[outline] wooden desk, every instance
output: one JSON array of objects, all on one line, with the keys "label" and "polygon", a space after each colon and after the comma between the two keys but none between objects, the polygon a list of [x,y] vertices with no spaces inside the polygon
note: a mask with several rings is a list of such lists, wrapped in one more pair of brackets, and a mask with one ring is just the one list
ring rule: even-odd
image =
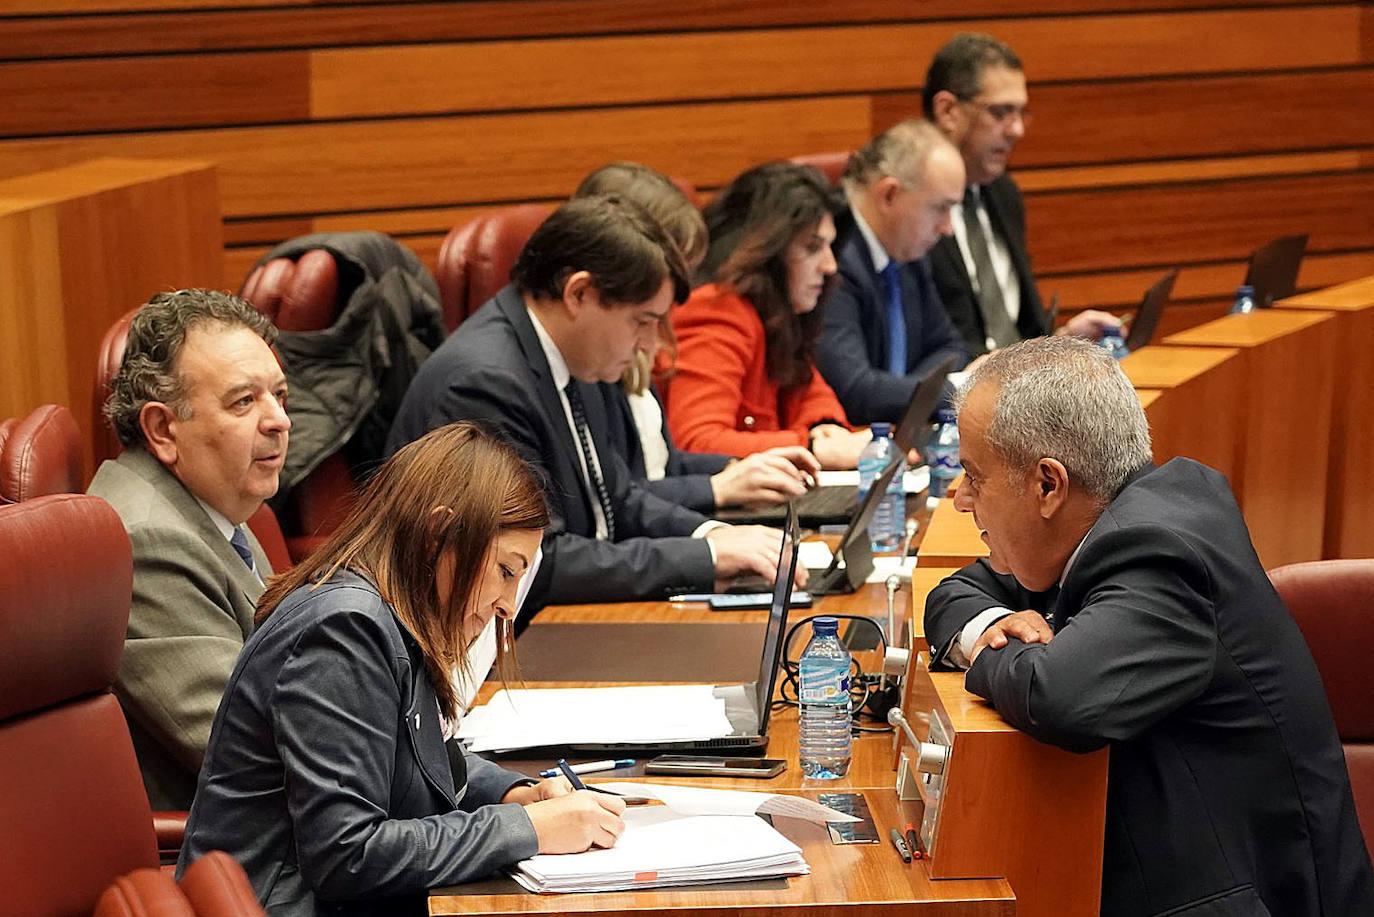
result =
[{"label": "wooden desk", "polygon": [[1232,404],[1196,406],[1210,421],[1229,411],[1243,414],[1239,500],[1258,553],[1264,567],[1320,558],[1323,544],[1336,326],[1331,312],[1266,309],[1247,315],[1230,315],[1167,337],[1166,345],[1236,348],[1243,370],[1245,396]]},{"label": "wooden desk", "polygon": [[912,623],[913,653],[929,650],[924,631],[924,612],[926,600],[931,590],[949,575],[958,571],[959,567],[935,567],[919,567],[913,571],[910,584],[911,596],[910,619]]},{"label": "wooden desk", "polygon": [[1374,487],[1370,486],[1370,469],[1374,467],[1374,397],[1374,360],[1369,351],[1374,335],[1374,276],[1275,302],[1275,309],[1331,311],[1336,328],[1335,363],[1336,371],[1332,405],[1330,448],[1322,557],[1374,558]]},{"label": "wooden desk", "polygon": [[924,537],[917,551],[917,567],[962,567],[988,555],[989,549],[981,538],[981,533],[974,521],[971,513],[962,513],[955,509],[953,499],[941,499],[933,513]]},{"label": "wooden desk", "polygon": [[1240,466],[1241,421],[1240,412],[1213,407],[1239,404],[1245,397],[1243,368],[1235,349],[1194,347],[1145,347],[1126,356],[1119,364],[1136,389],[1156,392],[1150,397],[1141,399],[1150,427],[1155,462],[1160,465],[1177,456],[1187,456],[1215,468],[1231,480],[1239,500],[1238,473]]},{"label": "wooden desk", "polygon": [[191,286],[220,287],[222,234],[218,191],[213,167],[206,163],[154,160],[102,159],[0,181],[0,324],[0,416],[24,414],[44,402],[68,405],[82,433],[87,477],[91,472],[92,397],[97,350],[102,336],[114,320],[158,291]]},{"label": "wooden desk", "polygon": [[[1014,896],[1004,879],[932,880],[929,860],[903,864],[886,838],[887,830],[920,818],[920,805],[899,802],[889,789],[864,793],[884,842],[875,845],[833,845],[824,827],[792,818],[775,818],[775,827],[801,847],[813,873],[788,879],[618,893],[552,895],[539,896],[522,891],[510,879],[432,890],[429,900],[430,915],[505,915],[594,913],[601,917],[626,917],[669,912],[675,917],[771,917],[796,914],[836,917],[843,914],[937,914],[949,917],[1009,917],[1015,913]],[[816,791],[801,794],[815,798]]]}]

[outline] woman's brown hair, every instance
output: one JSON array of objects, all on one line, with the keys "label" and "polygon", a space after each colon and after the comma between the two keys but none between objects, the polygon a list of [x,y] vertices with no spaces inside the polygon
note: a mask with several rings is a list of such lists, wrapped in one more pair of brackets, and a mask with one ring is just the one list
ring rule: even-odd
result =
[{"label": "woman's brown hair", "polygon": [[715,274],[716,282],[732,289],[755,307],[764,325],[767,377],[784,390],[809,383],[813,375],[815,343],[820,333],[824,301],[834,282],[828,283],[817,308],[801,316],[796,313],[790,299],[785,252],[798,234],[815,228],[826,214],[836,213],[839,200],[820,171],[813,167],[784,162],[769,162],[742,173],[707,206],[705,216],[713,245],[731,246]]},{"label": "woman's brown hair", "polygon": [[[457,715],[457,698],[451,678],[455,666],[468,666],[463,626],[496,536],[506,531],[543,529],[549,525],[549,510],[533,470],[510,449],[472,423],[460,422],[441,427],[402,448],[379,468],[365,488],[353,510],[321,547],[286,573],[273,579],[259,602],[255,618],[260,625],[296,588],[317,586],[345,567],[369,577],[421,647],[428,673],[444,714],[451,719]],[[447,604],[441,604],[435,583],[440,558],[449,553],[455,558],[454,577]],[[500,646],[506,645],[509,633],[498,633]],[[499,620],[498,629],[507,630],[511,623]]]}]

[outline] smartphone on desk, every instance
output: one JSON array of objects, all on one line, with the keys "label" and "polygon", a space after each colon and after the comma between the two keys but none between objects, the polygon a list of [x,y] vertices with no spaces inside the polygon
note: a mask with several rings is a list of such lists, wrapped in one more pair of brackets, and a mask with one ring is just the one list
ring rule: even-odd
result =
[{"label": "smartphone on desk", "polygon": [[718,776],[754,778],[766,779],[776,776],[786,769],[786,761],[782,759],[756,758],[717,758],[688,755],[666,754],[652,759],[645,764],[645,773],[652,775]]},{"label": "smartphone on desk", "polygon": [[[771,607],[773,598],[772,593],[761,592],[757,593],[720,593],[709,595],[708,604],[712,610],[735,610],[766,609]],[[791,593],[790,607],[811,607],[813,598],[808,592],[797,590]]]}]

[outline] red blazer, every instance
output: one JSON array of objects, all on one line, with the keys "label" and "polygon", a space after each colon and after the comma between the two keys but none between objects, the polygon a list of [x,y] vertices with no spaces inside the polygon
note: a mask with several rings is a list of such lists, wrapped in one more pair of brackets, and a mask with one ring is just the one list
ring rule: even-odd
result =
[{"label": "red blazer", "polygon": [[686,303],[672,311],[672,324],[679,345],[675,372],[667,382],[665,408],[670,431],[680,449],[723,453],[741,457],[777,446],[809,444],[809,428],[826,421],[847,425],[846,416],[831,388],[815,370],[809,383],[784,393],[767,376],[765,365],[765,336],[761,319],[752,305],[731,291],[708,284],[695,290]]}]

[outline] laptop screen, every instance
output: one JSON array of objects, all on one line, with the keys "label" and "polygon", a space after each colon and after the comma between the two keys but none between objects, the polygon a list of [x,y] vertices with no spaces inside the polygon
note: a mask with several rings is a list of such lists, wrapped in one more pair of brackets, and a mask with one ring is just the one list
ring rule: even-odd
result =
[{"label": "laptop screen", "polygon": [[1125,343],[1128,350],[1133,352],[1149,344],[1157,327],[1179,272],[1174,268],[1150,287],[1145,294],[1140,307],[1132,323]]},{"label": "laptop screen", "polygon": [[947,376],[954,369],[955,357],[948,357],[919,380],[902,418],[893,435],[894,442],[903,455],[914,449],[923,449],[932,431],[930,419],[943,392]]},{"label": "laptop screen", "polygon": [[1254,288],[1256,307],[1269,308],[1275,300],[1292,296],[1296,290],[1296,282],[1308,238],[1306,234],[1278,238],[1255,250],[1251,255],[1245,282]]},{"label": "laptop screen", "polygon": [[786,520],[782,535],[782,546],[769,616],[761,656],[759,675],[755,683],[756,693],[755,702],[758,718],[758,729],[760,736],[765,734],[771,708],[771,702],[781,655],[784,631],[786,627],[790,600],[796,568],[799,528],[795,509],[789,502]]}]

